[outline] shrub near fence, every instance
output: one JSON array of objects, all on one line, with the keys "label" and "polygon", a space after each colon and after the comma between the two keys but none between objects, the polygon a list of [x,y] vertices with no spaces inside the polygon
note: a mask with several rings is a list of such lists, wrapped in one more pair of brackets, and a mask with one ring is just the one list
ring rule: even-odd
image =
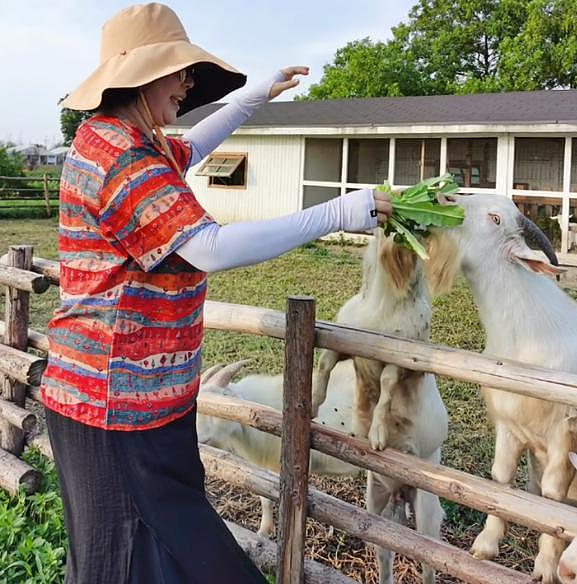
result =
[{"label": "shrub near fence", "polygon": [[0,176],[0,209],[30,209],[37,206],[44,206],[46,216],[50,217],[52,213],[52,208],[58,206],[59,202],[58,195],[60,178],[44,173],[42,176],[34,177],[29,176],[25,177],[10,177]]},{"label": "shrub near fence", "polygon": [[[577,509],[393,450],[373,451],[366,440],[351,437],[308,421],[313,351],[315,346],[393,363],[406,368],[438,374],[535,397],[577,406],[577,375],[543,369],[505,360],[499,361],[475,353],[403,339],[389,335],[353,329],[315,320],[314,300],[290,298],[287,314],[255,307],[206,302],[205,327],[285,339],[285,397],[283,414],[269,408],[221,396],[205,395],[199,398],[200,413],[224,417],[283,437],[281,477],[211,447],[200,447],[207,471],[259,495],[280,500],[280,524],[277,557],[277,583],[298,584],[304,581],[345,584],[351,580],[333,570],[303,559],[305,515],[333,525],[366,541],[387,547],[472,584],[526,584],[532,581],[529,576],[487,561],[477,560],[465,551],[417,533],[308,487],[308,466],[309,446],[325,453],[435,493],[443,498],[570,541],[577,535]],[[38,383],[45,361],[26,352],[27,347],[47,351],[47,336],[28,329],[27,296],[44,291],[51,284],[58,285],[59,263],[34,257],[30,247],[12,247],[8,259],[10,267],[0,266],[0,283],[8,286],[6,321],[0,324],[5,343],[0,345],[0,371],[11,380],[7,386],[14,387],[0,404],[2,422],[16,437],[0,449],[0,486],[13,492],[22,484],[31,492],[38,487],[38,477],[20,458],[24,430],[34,427],[23,406],[22,388],[32,399],[39,399]],[[247,550],[261,567],[271,562],[271,543],[233,525],[232,529]],[[28,440],[50,456],[50,446],[45,434]]]}]

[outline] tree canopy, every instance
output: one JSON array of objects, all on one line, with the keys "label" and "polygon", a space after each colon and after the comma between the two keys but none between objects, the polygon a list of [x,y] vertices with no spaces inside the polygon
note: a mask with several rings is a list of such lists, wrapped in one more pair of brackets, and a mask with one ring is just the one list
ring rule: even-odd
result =
[{"label": "tree canopy", "polygon": [[23,171],[24,163],[22,157],[16,154],[8,153],[7,146],[0,145],[0,176],[12,176],[19,177],[23,176]]},{"label": "tree canopy", "polygon": [[91,115],[93,115],[89,112],[77,111],[64,108],[61,112],[60,117],[61,132],[64,138],[64,145],[70,146],[79,125],[83,121]]},{"label": "tree canopy", "polygon": [[[8,146],[0,144],[0,176],[7,177],[21,177],[25,174],[23,173],[24,163],[22,157],[16,154],[9,153],[7,150]],[[12,181],[0,178],[0,188],[12,186]]]},{"label": "tree canopy", "polygon": [[577,87],[577,13],[574,0],[419,0],[409,13],[408,21],[392,28],[392,39],[386,42],[373,41],[368,38],[353,41],[337,51],[333,62],[325,66],[321,81],[311,86],[308,93],[298,99],[326,99],[335,98],[448,94],[528,90]]}]

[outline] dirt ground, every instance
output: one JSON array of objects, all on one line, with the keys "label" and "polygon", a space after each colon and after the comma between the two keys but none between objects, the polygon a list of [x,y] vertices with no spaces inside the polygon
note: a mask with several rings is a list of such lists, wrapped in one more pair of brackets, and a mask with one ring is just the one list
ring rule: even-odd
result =
[{"label": "dirt ground", "polygon": [[[307,522],[307,556],[335,568],[362,584],[378,584],[378,571],[372,546],[339,530],[310,519]],[[208,477],[207,488],[210,500],[223,517],[250,529],[256,532],[260,519],[260,503],[258,497],[231,486],[222,480]],[[536,537],[523,528],[512,527],[512,537],[505,541],[499,562],[511,568],[530,573],[535,550]],[[337,478],[311,477],[311,486],[358,506],[364,507],[364,478]],[[394,568],[396,584],[422,584],[420,564],[405,557],[396,555]],[[442,534],[443,540],[464,549],[468,549],[481,526],[477,524],[465,529],[455,529],[446,522]],[[455,584],[463,581],[443,574],[437,574],[437,584]]]}]

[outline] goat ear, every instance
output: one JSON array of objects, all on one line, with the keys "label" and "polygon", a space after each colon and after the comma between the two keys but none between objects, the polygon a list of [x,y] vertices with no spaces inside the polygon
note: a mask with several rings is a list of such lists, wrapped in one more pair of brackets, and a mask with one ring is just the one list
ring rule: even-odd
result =
[{"label": "goat ear", "polygon": [[460,264],[458,247],[451,238],[437,231],[433,231],[427,239],[427,243],[429,258],[425,263],[425,273],[432,295],[438,295],[448,293],[451,289],[454,280],[459,270]]},{"label": "goat ear", "polygon": [[393,286],[400,292],[406,291],[416,264],[416,257],[414,253],[403,246],[395,244],[391,239],[384,245],[381,255],[381,261],[384,268],[390,276]]},{"label": "goat ear", "polygon": [[576,469],[577,467],[577,453],[573,452],[569,452],[569,458],[572,464]]},{"label": "goat ear", "polygon": [[552,265],[543,252],[529,248],[523,241],[515,241],[507,248],[507,254],[510,260],[519,264],[526,269],[535,273],[552,276],[563,273],[567,270],[566,269]]}]

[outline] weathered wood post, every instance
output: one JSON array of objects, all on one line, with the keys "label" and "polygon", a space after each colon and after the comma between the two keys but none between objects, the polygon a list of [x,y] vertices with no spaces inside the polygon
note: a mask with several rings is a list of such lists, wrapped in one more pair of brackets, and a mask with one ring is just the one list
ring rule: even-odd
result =
[{"label": "weathered wood post", "polygon": [[[28,345],[29,303],[30,292],[8,286],[6,290],[5,321],[4,344],[22,351],[26,352]],[[3,449],[18,456],[23,452],[25,433],[23,429],[12,424],[4,417],[0,419],[1,445]],[[4,376],[2,397],[6,400],[21,408],[25,406],[26,384]],[[32,264],[33,252],[32,246],[21,245],[23,246],[10,246],[7,261],[7,265],[25,270],[30,270]]]},{"label": "weathered wood post", "polygon": [[304,584],[304,556],[309,464],[311,401],[311,393],[315,330],[315,300],[309,297],[289,297],[287,306],[285,356],[280,489],[278,550],[276,584]]},{"label": "weathered wood post", "polygon": [[49,197],[48,178],[47,173],[43,173],[43,180],[44,196],[46,208],[46,216],[49,217],[51,216],[51,210]]}]

